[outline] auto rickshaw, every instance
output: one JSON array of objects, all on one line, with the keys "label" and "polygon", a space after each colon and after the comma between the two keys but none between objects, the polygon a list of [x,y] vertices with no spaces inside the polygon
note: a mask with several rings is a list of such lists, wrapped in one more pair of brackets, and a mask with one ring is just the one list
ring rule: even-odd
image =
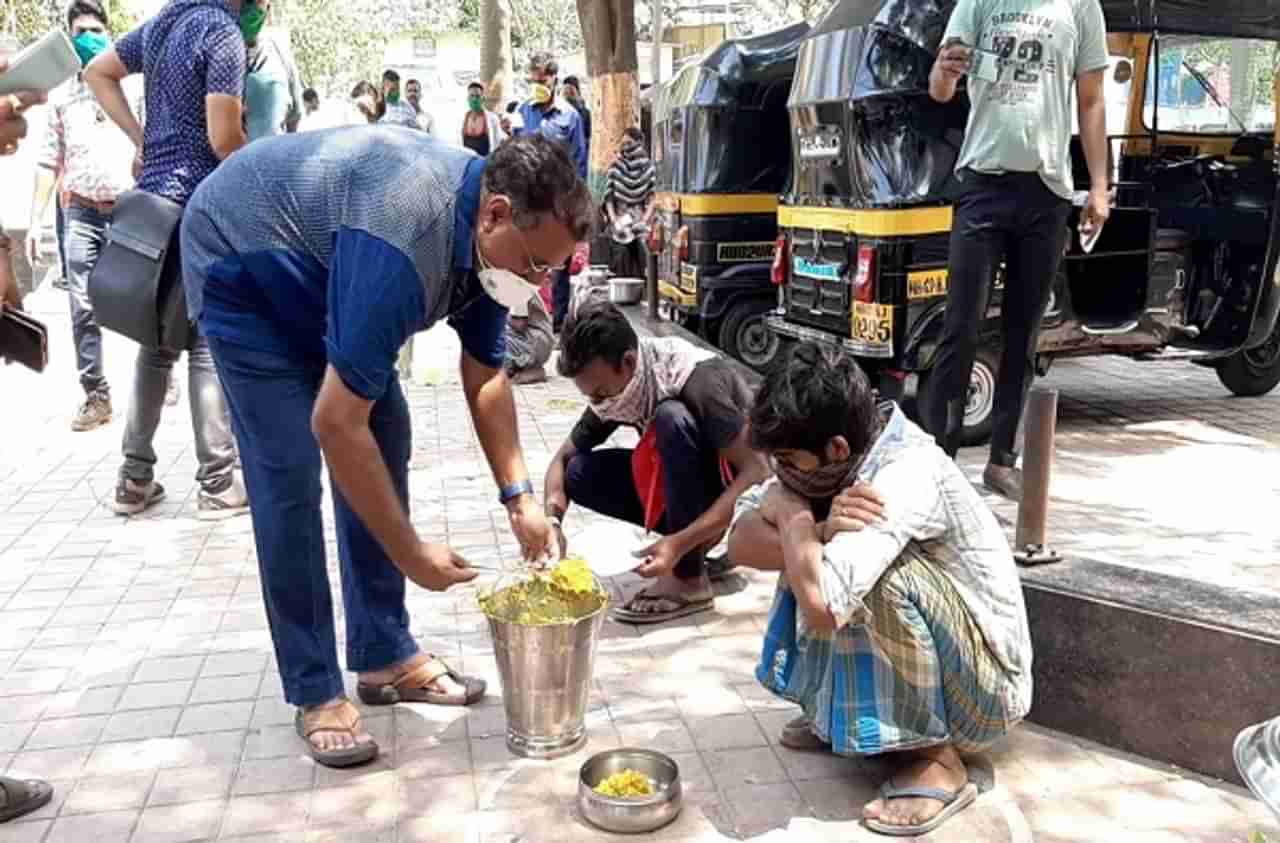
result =
[{"label": "auto rickshaw", "polygon": [[[1280,2],[1273,0],[1103,0],[1112,59],[1106,80],[1114,205],[1112,217],[1089,253],[1075,233],[1089,177],[1078,136],[1072,143],[1077,194],[1068,249],[1042,326],[1036,367],[1043,375],[1056,358],[1117,353],[1139,359],[1183,358],[1213,368],[1229,391],[1242,396],[1264,395],[1280,383],[1280,277],[1276,273],[1280,236],[1275,153]],[[802,44],[790,101],[794,168],[792,188],[781,199],[774,279],[780,286],[778,307],[766,322],[780,336],[837,342],[856,355],[884,394],[918,410],[930,400],[930,375],[946,301],[954,169],[967,118],[967,97],[939,105],[928,96],[928,77],[953,4],[931,0],[843,0]],[[962,441],[975,445],[989,438],[999,354],[999,271],[968,396]]]},{"label": "auto rickshaw", "polygon": [[656,215],[649,246],[658,256],[659,293],[666,314],[702,335],[727,353],[754,367],[768,366],[781,343],[762,323],[776,296],[769,276],[777,233],[777,197],[786,187],[791,167],[787,101],[798,48],[810,26],[799,24],[772,33],[725,42],[682,70],[655,93],[653,111],[653,156],[657,173]]}]

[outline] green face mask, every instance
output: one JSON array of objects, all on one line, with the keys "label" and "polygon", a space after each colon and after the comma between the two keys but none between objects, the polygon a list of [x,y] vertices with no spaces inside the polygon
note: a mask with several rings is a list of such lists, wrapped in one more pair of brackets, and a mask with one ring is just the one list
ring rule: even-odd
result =
[{"label": "green face mask", "polygon": [[105,33],[86,31],[75,36],[72,42],[76,52],[83,66],[87,66],[95,57],[107,49],[110,45],[110,39]]},{"label": "green face mask", "polygon": [[386,95],[386,102],[391,105],[395,105],[399,103],[400,96],[398,92],[393,91]]},{"label": "green face mask", "polygon": [[265,23],[266,13],[255,3],[246,3],[241,10],[239,20],[240,29],[246,42],[251,44],[255,42]]},{"label": "green face mask", "polygon": [[468,98],[468,105],[471,111],[475,112],[479,112],[483,111],[483,99],[481,95],[470,95]]}]

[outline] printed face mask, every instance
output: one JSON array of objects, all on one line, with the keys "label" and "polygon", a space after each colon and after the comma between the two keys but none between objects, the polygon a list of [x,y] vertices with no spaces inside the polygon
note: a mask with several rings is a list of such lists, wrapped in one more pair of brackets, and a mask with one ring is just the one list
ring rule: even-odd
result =
[{"label": "printed face mask", "polygon": [[475,250],[479,267],[478,275],[480,282],[486,293],[497,303],[508,310],[514,310],[527,303],[532,296],[538,294],[539,288],[516,273],[509,270],[494,267],[482,256],[477,242]]}]

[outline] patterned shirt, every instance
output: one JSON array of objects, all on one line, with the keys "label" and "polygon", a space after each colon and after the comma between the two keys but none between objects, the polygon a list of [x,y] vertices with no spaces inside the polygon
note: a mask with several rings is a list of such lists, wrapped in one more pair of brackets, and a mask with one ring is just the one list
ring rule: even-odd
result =
[{"label": "patterned shirt", "polygon": [[[78,75],[53,92],[47,112],[47,127],[37,165],[61,174],[63,190],[95,202],[112,202],[133,185],[132,168],[135,150],[131,141],[107,116],[82,78]],[[131,97],[135,114],[141,114],[142,101],[140,96]]]},{"label": "patterned shirt", "polygon": [[144,163],[139,188],[184,204],[198,184],[221,163],[209,142],[205,97],[216,94],[242,97],[246,70],[246,47],[236,18],[224,0],[170,0],[158,15],[121,39],[115,48],[129,73],[144,73],[149,114],[144,131]]},{"label": "patterned shirt", "polygon": [[417,129],[420,128],[418,112],[408,103],[402,100],[396,103],[388,103],[384,114],[379,123]]},{"label": "patterned shirt", "polygon": [[[863,600],[892,563],[902,555],[916,556],[940,570],[955,586],[995,658],[1017,681],[1016,694],[1030,704],[1032,647],[1020,579],[1005,533],[965,476],[925,432],[909,421],[899,407],[888,401],[880,407],[887,423],[859,470],[859,481],[872,485],[885,501],[885,523],[837,535],[825,547],[820,583],[824,599],[840,626],[864,623],[869,614]],[[779,481],[775,477],[746,491],[737,502],[733,521],[758,508],[770,486]]]}]

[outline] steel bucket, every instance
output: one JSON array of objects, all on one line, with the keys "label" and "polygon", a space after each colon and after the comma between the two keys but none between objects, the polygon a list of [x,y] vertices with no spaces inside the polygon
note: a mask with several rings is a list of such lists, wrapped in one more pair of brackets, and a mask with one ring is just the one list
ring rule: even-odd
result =
[{"label": "steel bucket", "polygon": [[1250,789],[1280,820],[1280,716],[1245,729],[1236,738],[1233,754],[1237,768]]},{"label": "steel bucket", "polygon": [[501,683],[507,722],[507,746],[514,755],[537,759],[553,759],[572,753],[586,742],[585,718],[593,674],[594,658],[607,604],[593,614],[569,624],[520,625],[488,617]]}]

